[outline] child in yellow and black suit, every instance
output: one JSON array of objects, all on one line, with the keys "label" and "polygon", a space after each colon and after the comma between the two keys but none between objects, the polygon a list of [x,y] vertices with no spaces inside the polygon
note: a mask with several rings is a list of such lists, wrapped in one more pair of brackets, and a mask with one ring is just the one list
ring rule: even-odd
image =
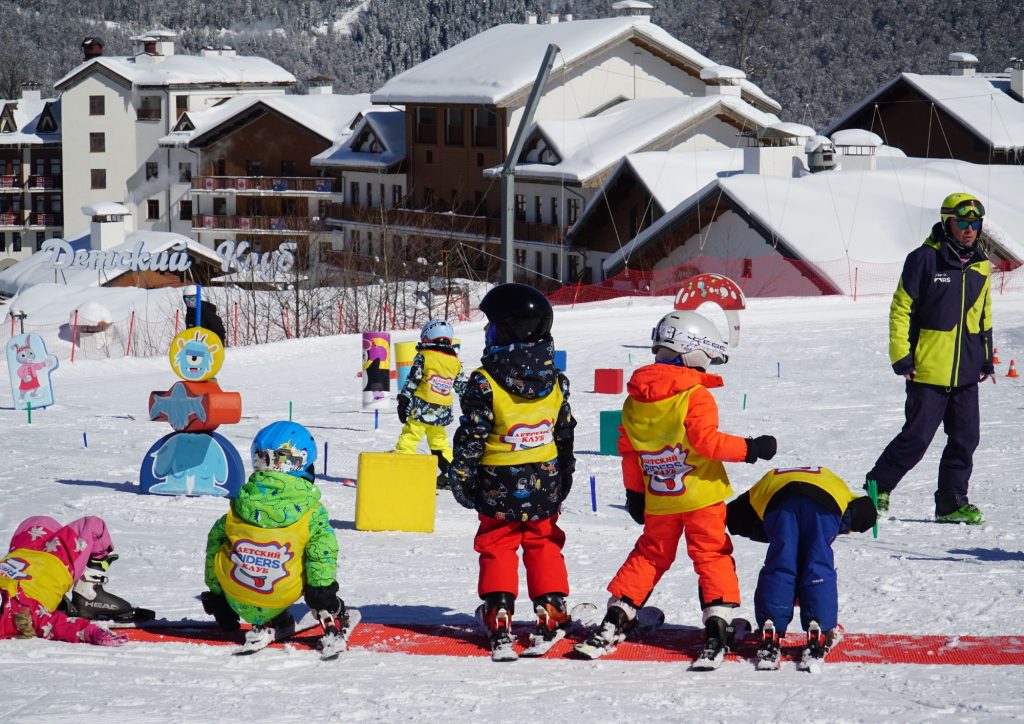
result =
[{"label": "child in yellow and black suit", "polygon": [[550,331],[554,315],[549,302],[539,291],[519,283],[495,286],[479,304],[488,321],[482,367],[471,374],[461,401],[462,415],[454,440],[454,457],[448,472],[454,496],[462,506],[478,511],[479,526],[473,546],[481,558],[478,592],[484,603],[478,612],[491,634],[492,658],[500,661],[515,658],[509,627],[519,589],[518,552],[522,546],[529,593],[538,617],[537,635],[549,642],[562,635],[569,619],[564,598],[570,593],[562,549],[566,536],[557,524],[560,506],[570,491],[575,463],[573,452],[574,419],[569,406],[569,381],[553,364],[554,349]]},{"label": "child in yellow and black suit", "polygon": [[452,420],[452,408],[455,395],[461,396],[465,388],[465,376],[453,345],[453,328],[445,320],[429,320],[421,332],[421,340],[404,385],[398,396],[398,416],[404,426],[396,445],[396,452],[414,454],[421,439],[425,435],[432,453],[437,457],[439,470],[438,487],[448,487],[447,471],[453,452],[444,429]]}]

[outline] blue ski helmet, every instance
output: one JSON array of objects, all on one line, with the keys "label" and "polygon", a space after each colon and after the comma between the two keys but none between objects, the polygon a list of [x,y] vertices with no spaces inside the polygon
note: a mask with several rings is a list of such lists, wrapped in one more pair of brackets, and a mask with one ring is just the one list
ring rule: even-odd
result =
[{"label": "blue ski helmet", "polygon": [[311,434],[303,425],[288,421],[277,421],[261,429],[254,438],[250,450],[254,470],[272,470],[312,480],[313,464],[317,458],[316,444]]},{"label": "blue ski helmet", "polygon": [[432,319],[425,324],[421,331],[421,343],[436,343],[444,340],[450,343],[454,335],[454,331],[451,325],[447,321],[440,319]]}]

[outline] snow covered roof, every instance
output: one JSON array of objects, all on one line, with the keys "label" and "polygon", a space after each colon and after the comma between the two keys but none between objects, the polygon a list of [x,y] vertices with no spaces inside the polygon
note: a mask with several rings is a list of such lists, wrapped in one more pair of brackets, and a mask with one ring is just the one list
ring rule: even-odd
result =
[{"label": "snow covered roof", "polygon": [[649,10],[653,9],[653,5],[642,0],[619,0],[612,4],[612,9],[618,11],[616,10],[634,9]]},{"label": "snow covered roof", "polygon": [[[686,96],[625,101],[596,116],[578,119],[536,121],[534,133],[538,131],[542,134],[546,145],[553,150],[561,161],[556,164],[538,163],[525,154],[516,166],[516,177],[558,181],[584,182],[602,173],[628,154],[641,151],[657,140],[673,133],[685,134],[687,128],[697,126],[702,119],[708,119],[727,111],[742,118],[751,130],[779,122],[776,115],[762,112],[739,98],[726,96],[690,97]],[[485,170],[486,176],[499,176],[500,166]]]},{"label": "snow covered roof", "polygon": [[883,145],[883,141],[881,137],[874,133],[865,129],[844,129],[831,134],[831,140],[836,147],[853,146],[864,146],[879,147]]},{"label": "snow covered roof", "polygon": [[[644,17],[624,16],[548,24],[505,24],[496,26],[466,40],[392,78],[372,95],[372,102],[382,104],[424,103],[428,102],[500,105],[532,84],[547,47],[552,42],[560,48],[558,63],[569,67],[600,49],[631,40],[655,47],[696,72],[715,63]],[[768,107],[778,111],[782,107],[754,84],[744,79],[741,83],[742,90]]]},{"label": "snow covered roof", "polygon": [[[874,263],[899,263],[927,237],[938,218],[938,205],[952,189],[977,194],[986,204],[985,234],[1007,255],[1024,260],[1024,210],[1018,202],[1024,188],[1024,167],[1003,165],[980,165],[954,160],[934,160],[885,156],[884,168],[870,171],[830,171],[793,178],[771,177],[752,174],[734,174],[715,181],[730,203],[741,209],[760,230],[804,260],[817,265],[844,259]],[[652,225],[603,264],[606,271],[617,268],[627,256],[650,242],[685,212],[686,201]],[[852,275],[834,273],[835,265],[819,266],[818,271],[846,294],[852,292]]]},{"label": "snow covered roof", "polygon": [[218,106],[206,110],[184,114],[175,127],[193,126],[191,130],[175,131],[159,139],[159,146],[183,147],[194,143],[211,133],[227,121],[253,108],[260,107],[276,112],[320,136],[329,142],[335,143],[348,136],[353,119],[371,106],[369,94],[339,95],[317,95],[234,96]]},{"label": "snow covered roof", "polygon": [[899,83],[906,83],[959,121],[981,139],[989,143],[995,151],[1024,148],[1024,104],[1009,95],[1009,80],[1006,74],[979,75],[975,76],[927,75],[902,73],[858,103],[832,125],[831,129],[837,128],[876,99]]},{"label": "snow covered roof", "polygon": [[948,55],[948,60],[952,62],[969,63],[973,63],[977,64],[979,62],[977,57],[969,52],[953,52]]},{"label": "snow covered roof", "polygon": [[[384,169],[399,163],[404,160],[406,154],[405,111],[400,109],[376,109],[367,111],[348,137],[313,158],[311,162],[313,166],[344,168],[365,168]],[[369,134],[375,138],[381,148],[379,152],[370,150]],[[353,146],[360,143],[358,149]]]},{"label": "snow covered roof", "polygon": [[[51,143],[59,143],[61,139],[60,120],[60,108],[61,104],[59,99],[28,99],[23,98],[12,100],[0,100],[0,112],[10,112],[14,125],[14,131],[0,132],[0,145],[37,145]],[[56,130],[52,132],[39,132],[38,126],[48,108],[56,124]]]},{"label": "snow covered roof", "polygon": [[[75,267],[56,270],[51,265],[51,253],[36,253],[0,272],[0,293],[7,295],[17,294],[35,285],[56,283],[80,287],[92,287],[101,286],[130,271],[118,268],[110,268],[103,270]],[[139,231],[128,234],[124,242],[103,251],[109,255],[137,250],[141,243],[141,251],[156,254],[168,250],[177,245],[180,250],[183,246],[191,256],[201,257],[219,266],[222,260],[219,253],[188,237],[170,232]],[[65,238],[76,248],[89,248],[89,231]]]},{"label": "snow covered roof", "polygon": [[702,80],[741,80],[746,78],[746,74],[741,70],[730,66],[720,65],[715,65],[702,68],[699,75]]},{"label": "snow covered roof", "polygon": [[170,55],[157,62],[149,61],[139,62],[137,57],[101,56],[87,60],[73,69],[54,84],[55,90],[64,91],[84,76],[102,70],[115,74],[135,86],[170,86],[187,85],[240,86],[264,85],[290,86],[296,82],[296,78],[283,68],[267,59],[254,56],[214,56]]}]

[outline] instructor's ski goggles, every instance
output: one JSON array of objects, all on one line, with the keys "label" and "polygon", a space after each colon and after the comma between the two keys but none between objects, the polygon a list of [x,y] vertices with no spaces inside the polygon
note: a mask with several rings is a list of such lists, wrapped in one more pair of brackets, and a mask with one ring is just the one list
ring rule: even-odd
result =
[{"label": "instructor's ski goggles", "polygon": [[956,225],[959,230],[963,231],[970,228],[976,231],[980,230],[982,223],[982,219],[956,219]]},{"label": "instructor's ski goggles", "polygon": [[964,201],[954,207],[945,207],[941,209],[941,213],[959,218],[973,218],[980,219],[985,216],[985,209],[982,203],[975,199]]},{"label": "instructor's ski goggles", "polygon": [[183,300],[186,305],[195,305],[197,301],[197,297],[193,295],[189,296],[183,296]]}]

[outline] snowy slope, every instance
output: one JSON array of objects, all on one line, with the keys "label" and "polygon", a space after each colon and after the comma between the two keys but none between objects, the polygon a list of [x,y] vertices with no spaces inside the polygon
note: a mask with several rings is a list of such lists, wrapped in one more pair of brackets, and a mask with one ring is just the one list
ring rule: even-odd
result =
[{"label": "snowy slope", "polygon": [[[422,657],[354,649],[334,663],[320,663],[313,652],[272,650],[244,660],[232,659],[224,647],[134,643],[115,650],[34,640],[0,642],[3,684],[0,717],[4,722],[157,721],[567,721],[1008,721],[1024,715],[1019,667],[833,664],[819,677],[798,673],[791,665],[776,673],[755,672],[749,663],[728,662],[715,674],[694,674],[680,664],[538,660],[498,666],[483,658]],[[106,517],[122,558],[113,568],[110,589],[169,618],[203,617],[199,602],[206,531],[225,510],[224,501],[135,495],[142,455],[169,427],[145,421],[148,391],[167,388],[175,380],[164,357],[64,364],[54,376],[58,406],[34,414],[31,426],[6,398],[0,405],[7,465],[0,475],[0,544],[27,514],[47,514],[65,520],[92,513]],[[344,336],[229,350],[219,383],[243,395],[243,421],[220,430],[244,452],[259,427],[288,415],[288,402],[321,443],[330,442],[328,475],[320,481],[342,547],[339,574],[342,596],[372,623],[468,622],[476,605],[475,516],[441,492],[435,534],[366,533],[353,530],[355,490],[337,480],[355,476],[358,451],[389,449],[400,429],[393,411],[381,414],[381,431],[359,407],[359,338]],[[989,519],[979,529],[930,523],[939,444],[902,483],[877,541],[870,534],[840,539],[835,545],[840,576],[840,619],[849,632],[1024,635],[1024,511],[1018,467],[1024,394],[1020,380],[1003,378],[982,388],[983,426],[971,497]],[[902,422],[903,387],[887,366],[887,298],[754,299],[743,316],[743,340],[723,372],[728,386],[716,392],[723,430],[744,435],[775,433],[779,441],[778,466],[826,464],[855,486]],[[578,477],[562,516],[573,601],[605,602],[605,587],[640,532],[625,513],[617,459],[599,456],[598,411],[621,405],[621,397],[592,394],[594,367],[634,367],[648,360],[649,328],[672,304],[666,299],[620,300],[556,311],[554,334],[558,347],[567,350],[577,427]],[[697,627],[696,579],[684,555],[657,588],[650,602],[666,610],[669,624]],[[1024,295],[995,298],[996,340],[1004,365],[1015,355],[1024,364]],[[736,539],[736,561],[749,613],[764,546]],[[483,341],[480,322],[459,326],[465,364],[472,366]],[[727,465],[737,493],[752,485],[769,465]],[[598,512],[591,512],[587,477],[597,475]],[[528,620],[525,591],[517,619]]]}]

